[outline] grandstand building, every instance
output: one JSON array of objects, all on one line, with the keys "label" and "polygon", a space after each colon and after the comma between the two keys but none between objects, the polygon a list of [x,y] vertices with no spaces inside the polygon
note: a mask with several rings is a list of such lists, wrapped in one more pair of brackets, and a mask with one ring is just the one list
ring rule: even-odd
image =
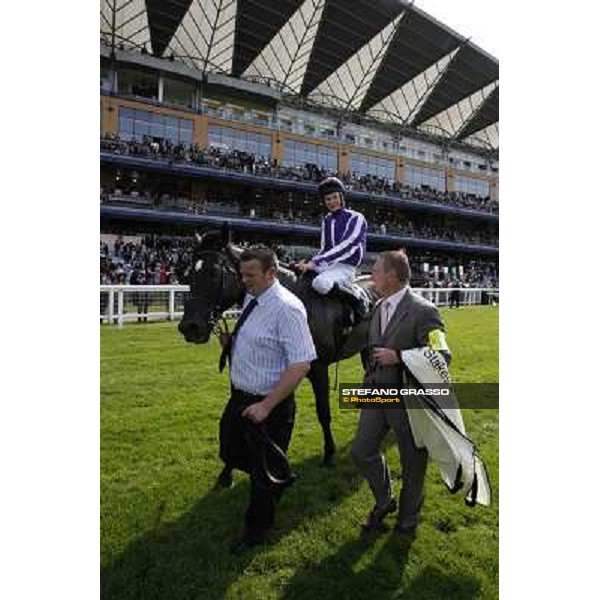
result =
[{"label": "grandstand building", "polygon": [[318,244],[322,207],[315,194],[317,182],[327,174],[337,173],[348,186],[347,202],[368,217],[368,254],[404,245],[418,265],[416,272],[423,277],[461,276],[476,265],[498,283],[499,168],[498,123],[499,61],[415,6],[398,0],[102,0],[100,37],[101,193],[101,232],[106,240],[119,234],[135,236],[188,236],[195,230],[228,221],[238,242],[270,242],[292,258],[310,255]]}]

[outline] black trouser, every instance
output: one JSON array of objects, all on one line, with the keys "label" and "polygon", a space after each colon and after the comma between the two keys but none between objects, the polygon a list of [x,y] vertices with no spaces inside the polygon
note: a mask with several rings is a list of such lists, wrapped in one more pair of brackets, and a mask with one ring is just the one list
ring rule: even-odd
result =
[{"label": "black trouser", "polygon": [[100,314],[103,315],[107,315],[108,313],[107,309],[108,307],[109,300],[109,296],[108,292],[100,292]]},{"label": "black trouser", "polygon": [[[264,539],[274,520],[275,507],[282,494],[284,487],[272,483],[266,475],[263,460],[265,449],[265,443],[257,433],[256,425],[240,415],[246,407],[262,400],[263,396],[252,395],[232,388],[231,398],[225,408],[220,423],[220,458],[231,468],[236,468],[249,473],[251,480],[251,489],[250,502],[246,510],[244,538],[248,541],[255,542]],[[283,452],[287,451],[293,430],[295,415],[295,400],[292,394],[273,409],[265,421],[263,430]],[[282,478],[284,470],[281,459],[266,451],[268,469],[277,479]]]},{"label": "black trouser", "polygon": [[460,307],[460,292],[457,290],[453,290],[450,294],[450,307],[456,306],[457,308]]},{"label": "black trouser", "polygon": [[145,322],[147,321],[147,317],[149,302],[149,294],[146,292],[139,292],[136,301],[138,316],[138,322],[144,321]]}]

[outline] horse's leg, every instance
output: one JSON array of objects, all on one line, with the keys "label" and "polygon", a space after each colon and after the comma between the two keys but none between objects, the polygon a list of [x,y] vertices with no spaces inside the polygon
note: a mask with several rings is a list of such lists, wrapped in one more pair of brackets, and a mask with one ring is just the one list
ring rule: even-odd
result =
[{"label": "horse's leg", "polygon": [[323,466],[332,466],[335,452],[335,445],[331,429],[331,414],[329,402],[329,381],[328,366],[324,361],[316,360],[311,363],[311,367],[308,376],[312,386],[316,401],[316,409],[319,422],[322,428],[324,440],[324,455],[322,463]]}]

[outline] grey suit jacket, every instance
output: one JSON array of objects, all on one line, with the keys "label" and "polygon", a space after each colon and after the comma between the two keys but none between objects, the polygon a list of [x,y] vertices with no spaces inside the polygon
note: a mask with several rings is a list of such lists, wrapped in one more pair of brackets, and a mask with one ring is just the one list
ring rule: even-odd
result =
[{"label": "grey suit jacket", "polygon": [[437,308],[431,303],[408,288],[404,296],[398,305],[389,322],[383,335],[380,332],[382,301],[377,304],[371,316],[368,345],[370,350],[368,360],[368,368],[364,381],[370,384],[390,384],[398,386],[402,386],[402,370],[397,365],[393,366],[374,365],[372,354],[372,347],[383,347],[401,351],[428,345],[428,335],[431,330],[438,330],[445,331],[444,324]]}]

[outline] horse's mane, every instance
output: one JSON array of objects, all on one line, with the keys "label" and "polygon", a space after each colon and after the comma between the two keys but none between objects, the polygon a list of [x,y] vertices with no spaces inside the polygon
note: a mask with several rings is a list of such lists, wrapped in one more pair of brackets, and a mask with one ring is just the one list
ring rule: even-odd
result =
[{"label": "horse's mane", "polygon": [[223,247],[223,235],[221,231],[222,230],[212,229],[207,231],[202,234],[202,240],[198,250],[204,251],[208,250],[217,251],[221,251]]},{"label": "horse's mane", "polygon": [[286,264],[279,263],[278,272],[278,276],[282,284],[287,285],[285,286],[296,284],[298,279],[295,273],[290,269],[290,265]]},{"label": "horse's mane", "polygon": [[371,275],[364,274],[366,275],[359,275],[354,279],[354,283],[359,286],[363,289],[367,290],[371,290],[373,288],[373,284],[372,280]]}]

